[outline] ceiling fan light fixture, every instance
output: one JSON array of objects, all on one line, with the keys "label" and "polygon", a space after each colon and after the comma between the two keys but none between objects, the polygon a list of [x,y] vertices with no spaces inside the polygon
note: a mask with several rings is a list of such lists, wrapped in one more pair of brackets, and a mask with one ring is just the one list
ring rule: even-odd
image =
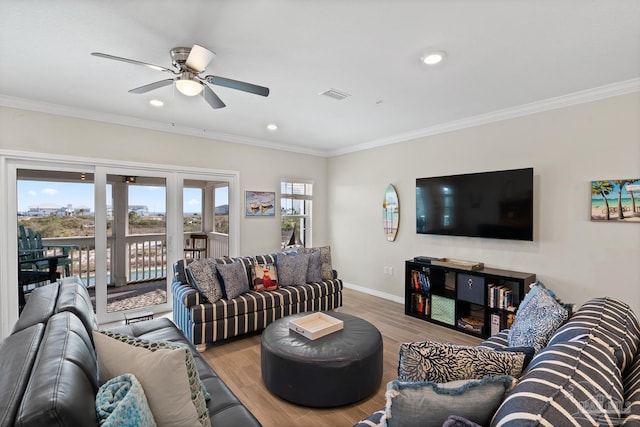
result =
[{"label": "ceiling fan light fixture", "polygon": [[429,65],[435,65],[440,63],[446,56],[446,52],[442,51],[430,51],[425,54],[421,59],[424,64]]},{"label": "ceiling fan light fixture", "polygon": [[276,131],[278,128],[278,126],[274,123],[270,123],[266,126],[268,130],[272,131]]},{"label": "ceiling fan light fixture", "polygon": [[203,89],[203,85],[189,73],[184,73],[175,83],[177,90],[181,93],[186,96],[195,96],[201,93]]}]

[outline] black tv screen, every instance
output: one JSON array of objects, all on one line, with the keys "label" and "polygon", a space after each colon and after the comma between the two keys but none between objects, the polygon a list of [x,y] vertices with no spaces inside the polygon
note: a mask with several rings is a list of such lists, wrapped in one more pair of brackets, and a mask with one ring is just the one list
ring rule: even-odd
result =
[{"label": "black tv screen", "polygon": [[416,179],[416,233],[533,241],[533,168],[422,178]]}]

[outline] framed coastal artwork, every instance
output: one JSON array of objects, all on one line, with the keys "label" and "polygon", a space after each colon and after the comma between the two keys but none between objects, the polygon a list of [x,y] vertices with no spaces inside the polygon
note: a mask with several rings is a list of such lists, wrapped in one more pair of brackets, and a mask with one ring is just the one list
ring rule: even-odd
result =
[{"label": "framed coastal artwork", "polygon": [[255,191],[245,191],[245,214],[247,217],[266,216],[275,216],[275,192]]},{"label": "framed coastal artwork", "polygon": [[591,221],[628,222],[640,223],[640,178],[634,179],[625,179],[596,181],[592,181],[591,186]]}]

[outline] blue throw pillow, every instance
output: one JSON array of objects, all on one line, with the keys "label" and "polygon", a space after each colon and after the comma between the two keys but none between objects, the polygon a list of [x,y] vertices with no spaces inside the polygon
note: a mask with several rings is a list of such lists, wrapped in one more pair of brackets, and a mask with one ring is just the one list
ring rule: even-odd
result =
[{"label": "blue throw pillow", "polygon": [[454,414],[465,418],[480,425],[488,425],[494,413],[503,401],[505,393],[513,384],[513,376],[489,376],[479,380],[461,380],[444,383],[391,381],[387,386],[386,397],[386,422],[388,427],[441,427],[450,415]]},{"label": "blue throw pillow", "polygon": [[518,310],[516,317],[509,331],[508,338],[508,345],[511,347],[534,347],[537,352],[544,348],[552,335],[568,318],[568,311],[551,295],[547,292],[543,291],[537,291],[528,299],[525,305]]},{"label": "blue throw pillow", "polygon": [[278,254],[276,262],[280,286],[284,286],[301,285],[306,284],[309,259],[309,254],[296,254],[286,255]]},{"label": "blue throw pillow", "polygon": [[229,264],[218,264],[216,267],[223,280],[226,297],[229,300],[233,299],[245,293],[250,292],[249,283],[244,265],[239,259]]}]

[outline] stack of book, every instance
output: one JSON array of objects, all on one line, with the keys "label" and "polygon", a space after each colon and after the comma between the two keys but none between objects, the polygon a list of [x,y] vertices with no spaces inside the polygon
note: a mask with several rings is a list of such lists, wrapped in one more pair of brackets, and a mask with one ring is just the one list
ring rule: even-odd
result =
[{"label": "stack of book", "polygon": [[492,284],[488,284],[488,306],[491,308],[495,308],[513,311],[515,309],[513,299],[513,291],[509,287],[505,286],[500,286]]},{"label": "stack of book", "polygon": [[421,290],[425,292],[429,291],[431,286],[428,275],[422,272],[413,270],[412,273],[412,279],[415,290]]}]

